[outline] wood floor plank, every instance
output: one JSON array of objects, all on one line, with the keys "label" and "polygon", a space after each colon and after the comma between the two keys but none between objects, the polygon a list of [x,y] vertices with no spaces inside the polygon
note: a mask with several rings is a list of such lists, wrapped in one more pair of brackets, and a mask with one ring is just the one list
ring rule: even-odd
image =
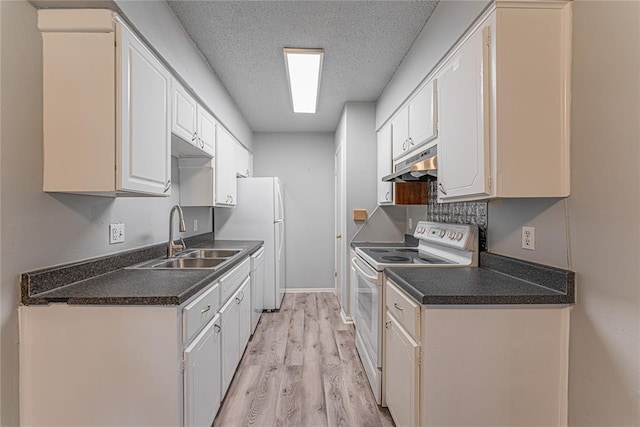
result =
[{"label": "wood floor plank", "polygon": [[344,387],[343,368],[342,364],[338,364],[324,365],[323,370],[323,383],[327,408],[327,416],[328,426],[333,427],[345,427],[353,425],[348,405],[349,401],[348,396]]},{"label": "wood floor plank", "polygon": [[302,365],[304,358],[303,348],[304,336],[305,314],[304,306],[300,306],[300,301],[296,298],[296,304],[297,304],[291,313],[288,331],[287,343],[286,344],[284,364],[287,365]]},{"label": "wood floor plank", "polygon": [[302,366],[302,403],[301,426],[328,426],[325,394],[323,384],[322,367],[319,363],[307,363]]},{"label": "wood floor plank", "polygon": [[302,386],[302,366],[285,366],[283,370],[276,411],[276,422],[278,426],[300,426],[302,421],[302,403],[303,399]]},{"label": "wood floor plank", "polygon": [[303,364],[320,364],[322,361],[320,350],[321,349],[318,316],[318,311],[316,297],[314,294],[310,294],[306,300],[304,307],[305,316],[304,317],[305,321],[304,325],[303,344]]},{"label": "wood floor plank", "polygon": [[214,427],[218,426],[223,427],[234,425],[246,425],[247,422],[246,417],[249,412],[254,389],[258,383],[261,373],[262,368],[259,366],[240,366],[234,378],[221,407],[214,422]]},{"label": "wood floor plank", "polygon": [[332,313],[327,303],[325,296],[321,295],[317,298],[318,310],[318,316],[317,314],[319,331],[320,353],[321,358],[324,365],[340,364],[340,360],[334,334],[333,335]]}]

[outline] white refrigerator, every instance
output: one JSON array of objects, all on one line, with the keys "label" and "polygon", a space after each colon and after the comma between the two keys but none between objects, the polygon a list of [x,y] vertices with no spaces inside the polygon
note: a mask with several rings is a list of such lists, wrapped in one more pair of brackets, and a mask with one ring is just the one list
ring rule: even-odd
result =
[{"label": "white refrigerator", "polygon": [[235,208],[229,209],[216,209],[214,215],[215,240],[264,240],[265,258],[264,301],[263,309],[268,310],[279,309],[286,289],[285,270],[285,231],[283,186],[281,180],[277,177],[256,177],[237,179],[237,204]]}]

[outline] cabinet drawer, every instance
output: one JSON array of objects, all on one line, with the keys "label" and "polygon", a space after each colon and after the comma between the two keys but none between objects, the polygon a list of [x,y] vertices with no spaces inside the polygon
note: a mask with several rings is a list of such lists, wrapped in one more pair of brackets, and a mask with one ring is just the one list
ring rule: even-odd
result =
[{"label": "cabinet drawer", "polygon": [[420,312],[421,306],[412,300],[392,282],[387,279],[386,286],[387,291],[386,300],[387,309],[408,333],[417,340],[420,341]]},{"label": "cabinet drawer", "polygon": [[220,306],[219,283],[215,283],[214,285],[186,306],[183,310],[183,344],[190,342],[193,337],[215,316]]},{"label": "cabinet drawer", "polygon": [[219,280],[221,292],[221,301],[224,303],[233,294],[236,289],[238,289],[245,279],[250,273],[250,259],[248,258],[226,274]]}]

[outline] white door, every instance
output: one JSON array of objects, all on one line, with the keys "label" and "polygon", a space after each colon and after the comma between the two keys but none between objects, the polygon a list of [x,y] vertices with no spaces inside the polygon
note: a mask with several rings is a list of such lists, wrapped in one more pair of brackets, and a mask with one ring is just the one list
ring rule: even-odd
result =
[{"label": "white door", "polygon": [[216,315],[186,349],[184,353],[185,370],[184,375],[184,426],[211,426],[220,405],[221,399],[220,376],[220,352],[221,336],[220,315]]},{"label": "white door", "polygon": [[285,222],[277,222],[274,224],[275,230],[275,249],[276,253],[275,262],[275,287],[276,309],[279,309],[286,290],[286,247],[285,242],[286,238],[285,233]]},{"label": "white door", "polygon": [[229,386],[240,358],[239,307],[234,296],[232,296],[220,311],[222,340],[221,341],[221,381],[221,397],[224,397]]},{"label": "white door", "polygon": [[430,141],[436,138],[437,134],[435,97],[436,91],[436,81],[432,80],[422,88],[409,104],[409,148],[413,149]]},{"label": "white door", "polygon": [[391,125],[388,125],[377,133],[377,147],[378,151],[377,162],[377,184],[378,204],[393,204],[393,183],[389,182],[382,182],[381,178],[392,173],[392,138]]},{"label": "white door", "polygon": [[489,95],[488,78],[488,46],[483,42],[484,38],[482,29],[478,29],[460,48],[458,52],[447,62],[438,80],[439,86],[438,100],[439,130],[438,157],[438,197],[443,200],[458,197],[489,194],[488,177],[489,172],[488,99]]},{"label": "white door", "polygon": [[386,325],[385,386],[386,403],[397,426],[419,427],[420,382],[420,371],[419,366],[420,346],[400,325],[387,311]]},{"label": "white door", "polygon": [[238,354],[242,355],[251,335],[252,329],[252,305],[251,300],[250,277],[246,277],[238,292],[239,316],[240,349]]},{"label": "white door", "polygon": [[158,195],[170,195],[171,159],[171,111],[170,104],[171,76],[165,68],[141,42],[121,24],[116,27],[120,34],[118,48],[118,83],[119,127],[116,157],[117,162],[118,189]]},{"label": "white door", "polygon": [[213,157],[215,154],[215,120],[211,114],[202,107],[198,105],[198,132],[197,130],[198,135],[197,146],[207,154]]},{"label": "white door", "polygon": [[345,292],[343,269],[344,258],[343,231],[343,190],[342,149],[345,140],[341,140],[341,143],[336,152],[334,163],[334,186],[335,208],[334,222],[335,224],[335,269],[334,273],[335,283],[335,291],[343,311],[348,317],[350,315],[348,305],[348,297]]},{"label": "white door", "polygon": [[176,135],[182,139],[195,145],[197,134],[197,103],[193,97],[174,79],[172,79],[173,104],[172,107],[172,133]]},{"label": "white door", "polygon": [[216,190],[215,194],[216,206],[235,206],[237,197],[236,192],[236,142],[228,132],[220,126],[216,124],[215,165],[215,186]]}]

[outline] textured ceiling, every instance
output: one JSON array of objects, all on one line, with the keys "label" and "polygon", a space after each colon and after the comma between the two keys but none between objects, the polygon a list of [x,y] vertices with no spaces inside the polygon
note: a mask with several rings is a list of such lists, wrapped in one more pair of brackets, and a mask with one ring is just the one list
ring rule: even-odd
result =
[{"label": "textured ceiling", "polygon": [[[240,108],[255,132],[335,131],[345,101],[376,101],[435,8],[436,0],[428,1],[167,1],[175,14]],[[294,114],[291,108],[282,51],[283,47],[323,48],[325,51],[318,114]]]}]

